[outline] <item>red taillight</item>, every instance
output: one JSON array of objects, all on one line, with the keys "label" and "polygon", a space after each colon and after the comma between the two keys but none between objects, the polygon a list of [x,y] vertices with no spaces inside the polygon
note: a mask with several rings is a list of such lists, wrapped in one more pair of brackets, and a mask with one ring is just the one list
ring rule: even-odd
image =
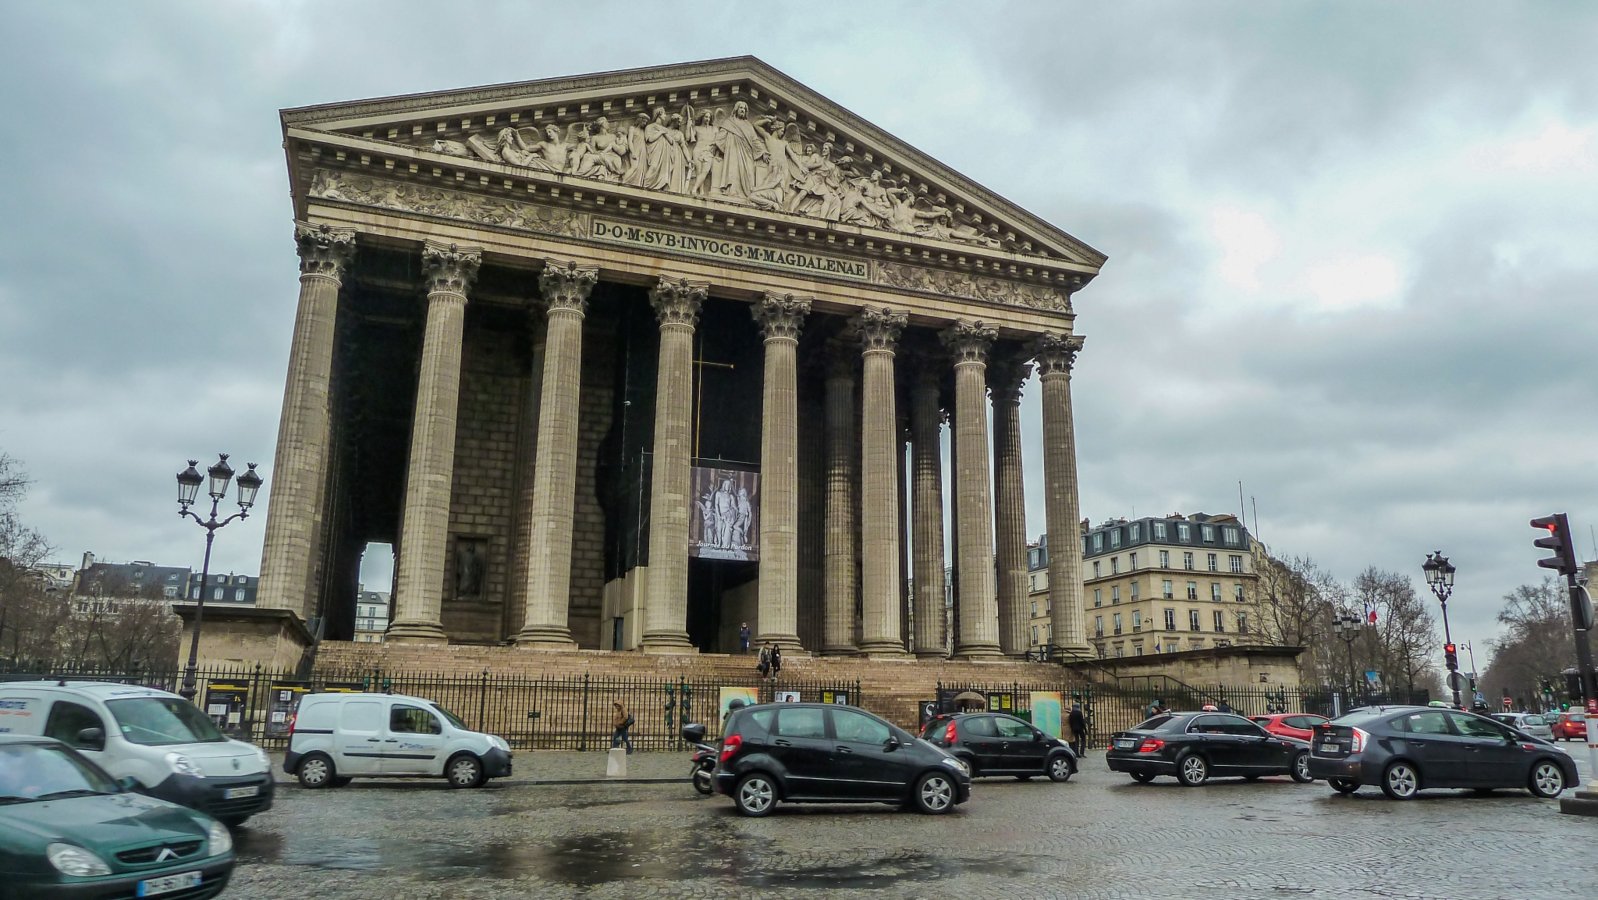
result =
[{"label": "red taillight", "polygon": [[1142,753],[1152,753],[1160,751],[1166,744],[1162,739],[1149,738],[1144,740],[1139,747],[1137,752]]},{"label": "red taillight", "polygon": [[725,763],[732,757],[741,746],[742,740],[741,735],[734,734],[728,736],[723,739],[722,746],[719,758],[721,762]]},{"label": "red taillight", "polygon": [[1350,753],[1358,753],[1363,751],[1370,737],[1368,733],[1356,727],[1351,729],[1352,737]]},{"label": "red taillight", "polygon": [[957,741],[957,730],[955,722],[952,719],[946,726],[944,734],[944,742],[951,745]]}]

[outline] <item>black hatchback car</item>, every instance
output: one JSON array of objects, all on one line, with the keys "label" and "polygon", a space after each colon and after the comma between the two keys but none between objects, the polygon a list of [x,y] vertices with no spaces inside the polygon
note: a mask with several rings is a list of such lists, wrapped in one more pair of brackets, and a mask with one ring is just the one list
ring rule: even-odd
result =
[{"label": "black hatchback car", "polygon": [[1045,733],[1022,719],[1001,713],[957,713],[935,715],[923,728],[921,738],[947,750],[967,764],[972,777],[1004,775],[1025,779],[1046,774],[1052,781],[1065,782],[1078,770],[1078,762],[1068,743]]},{"label": "black hatchback car", "polygon": [[778,802],[890,802],[932,814],[947,813],[970,797],[970,777],[967,765],[950,754],[863,710],[840,705],[807,703],[783,703],[752,706],[733,711],[726,724],[714,780],[717,792],[730,796],[741,814],[758,817],[769,814]]},{"label": "black hatchback car", "polygon": [[1309,767],[1310,745],[1306,742],[1267,733],[1258,724],[1238,715],[1215,712],[1159,714],[1130,730],[1113,734],[1106,756],[1109,770],[1129,773],[1135,781],[1148,782],[1158,775],[1173,775],[1185,786],[1198,786],[1213,776],[1240,776],[1250,780],[1269,775],[1288,775],[1302,784],[1313,780]]},{"label": "black hatchback car", "polygon": [[1352,794],[1364,785],[1379,785],[1390,799],[1409,799],[1426,788],[1471,788],[1483,793],[1496,788],[1523,788],[1541,798],[1556,798],[1567,786],[1577,783],[1576,765],[1570,755],[1551,743],[1480,715],[1460,710],[1433,707],[1389,706],[1358,709],[1318,727],[1309,764],[1311,772],[1341,794]]}]

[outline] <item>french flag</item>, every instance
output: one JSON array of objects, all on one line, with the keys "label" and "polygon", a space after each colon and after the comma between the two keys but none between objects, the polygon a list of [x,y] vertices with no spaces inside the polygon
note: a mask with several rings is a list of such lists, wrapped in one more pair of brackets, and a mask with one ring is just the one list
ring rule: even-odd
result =
[{"label": "french flag", "polygon": [[1377,613],[1375,607],[1368,602],[1370,601],[1365,601],[1364,606],[1366,619],[1370,625],[1374,626],[1377,622]]}]

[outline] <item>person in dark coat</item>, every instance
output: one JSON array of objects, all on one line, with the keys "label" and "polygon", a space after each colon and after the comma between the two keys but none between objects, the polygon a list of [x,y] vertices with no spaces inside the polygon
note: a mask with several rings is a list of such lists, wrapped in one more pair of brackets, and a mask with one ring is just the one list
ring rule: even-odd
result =
[{"label": "person in dark coat", "polygon": [[780,674],[781,662],[781,656],[780,649],[774,644],[770,644],[770,653],[771,676],[774,680]]},{"label": "person in dark coat", "polygon": [[1070,745],[1073,751],[1080,759],[1085,751],[1087,740],[1087,724],[1080,704],[1073,704],[1068,718],[1068,722],[1071,733]]}]

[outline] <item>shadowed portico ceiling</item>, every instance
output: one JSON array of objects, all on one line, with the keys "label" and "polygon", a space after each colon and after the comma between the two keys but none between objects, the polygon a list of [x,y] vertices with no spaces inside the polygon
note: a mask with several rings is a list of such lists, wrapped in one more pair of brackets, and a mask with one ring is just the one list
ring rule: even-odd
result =
[{"label": "shadowed portico ceiling", "polygon": [[1069,295],[1097,274],[1105,255],[907,145],[755,58],[744,57],[289,109],[281,112],[297,217],[311,198],[473,220],[483,225],[589,239],[596,225],[572,214],[579,209],[669,223],[673,228],[801,242],[876,259],[871,280],[908,289],[937,291],[1069,313]]}]

